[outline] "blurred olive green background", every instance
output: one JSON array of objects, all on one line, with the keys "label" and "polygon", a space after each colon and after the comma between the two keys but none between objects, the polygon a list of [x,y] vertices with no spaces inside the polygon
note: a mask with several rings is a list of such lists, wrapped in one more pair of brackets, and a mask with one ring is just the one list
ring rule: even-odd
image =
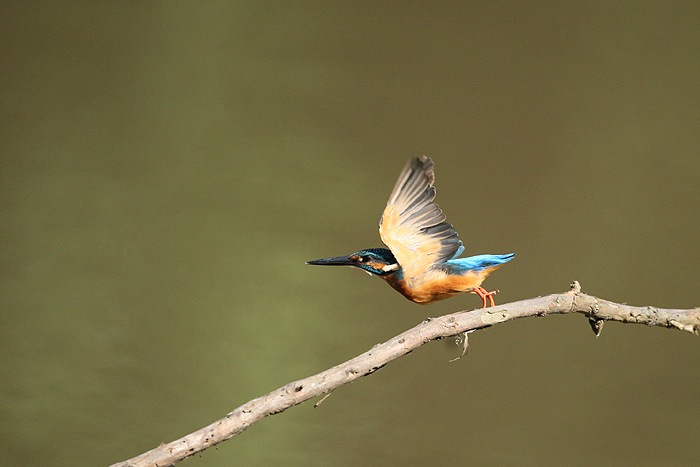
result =
[{"label": "blurred olive green background", "polygon": [[[103,465],[125,459],[204,426],[252,398],[351,358],[428,317],[481,305],[471,294],[425,307],[412,304],[378,280],[353,269],[305,267],[304,261],[380,245],[376,223],[400,170],[411,155],[428,154],[436,160],[438,201],[465,242],[468,254],[517,252],[517,258],[488,279],[485,286],[500,289],[499,303],[563,291],[577,278],[586,292],[615,301],[672,308],[698,306],[700,199],[700,3],[692,2],[588,2],[577,5],[547,1],[446,3],[186,2],[4,2],[0,8],[2,276],[0,443],[4,465]],[[610,323],[596,340],[583,316],[553,316],[500,325],[472,335],[469,358],[447,363],[460,352],[454,341],[431,343],[372,376],[338,390],[316,410],[310,402],[258,423],[240,436],[189,460],[186,465],[619,465],[692,464],[699,458],[700,337],[665,329]]]}]

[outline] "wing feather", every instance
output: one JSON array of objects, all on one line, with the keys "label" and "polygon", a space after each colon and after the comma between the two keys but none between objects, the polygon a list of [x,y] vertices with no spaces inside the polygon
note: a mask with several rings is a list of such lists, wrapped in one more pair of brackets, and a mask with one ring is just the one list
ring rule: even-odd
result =
[{"label": "wing feather", "polygon": [[440,264],[452,258],[463,250],[462,243],[452,225],[446,222],[446,216],[434,201],[436,190],[433,184],[435,180],[433,161],[428,156],[413,157],[403,169],[390,196],[380,222],[380,235],[382,240],[390,249],[403,269],[405,279],[412,282],[436,264]]}]

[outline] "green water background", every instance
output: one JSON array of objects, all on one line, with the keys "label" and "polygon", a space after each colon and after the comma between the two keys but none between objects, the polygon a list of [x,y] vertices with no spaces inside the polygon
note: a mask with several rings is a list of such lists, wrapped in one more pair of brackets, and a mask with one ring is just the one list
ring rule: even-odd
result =
[{"label": "green water background", "polygon": [[[517,258],[488,279],[485,286],[500,289],[500,303],[566,290],[576,278],[588,293],[619,302],[674,308],[698,306],[700,198],[700,4],[696,2],[534,2],[439,2],[309,2],[5,2],[0,6],[1,200],[0,446],[4,465],[103,465],[125,459],[202,427],[250,399],[352,357],[429,317],[479,306],[479,298],[470,295],[423,307],[410,303],[381,282],[355,270],[306,267],[304,261],[379,246],[377,221],[400,169],[411,154],[428,154],[436,160],[438,200],[466,244],[467,254],[517,252]],[[504,324],[472,335],[469,358],[448,364],[460,351],[453,341],[432,343],[363,380],[337,390],[318,410],[308,403],[258,423],[240,436],[186,462],[193,466],[266,465],[690,465],[699,459],[700,338],[676,331],[610,323],[596,340],[583,316],[554,316]]]}]

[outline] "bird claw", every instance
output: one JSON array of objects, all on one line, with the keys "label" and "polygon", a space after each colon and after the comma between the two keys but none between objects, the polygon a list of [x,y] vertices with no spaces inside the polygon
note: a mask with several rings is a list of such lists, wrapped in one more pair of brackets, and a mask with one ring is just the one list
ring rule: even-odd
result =
[{"label": "bird claw", "polygon": [[499,292],[498,288],[492,291],[488,291],[482,287],[478,287],[473,290],[474,294],[475,292],[482,300],[482,308],[487,308],[487,299],[488,299],[490,306],[495,306],[495,302],[492,296]]}]

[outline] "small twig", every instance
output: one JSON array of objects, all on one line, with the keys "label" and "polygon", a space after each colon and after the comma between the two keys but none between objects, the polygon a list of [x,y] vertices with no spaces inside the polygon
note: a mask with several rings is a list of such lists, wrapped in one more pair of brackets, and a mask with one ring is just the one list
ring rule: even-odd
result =
[{"label": "small twig", "polygon": [[602,331],[605,321],[601,319],[589,318],[589,322],[590,326],[596,337],[599,337]]},{"label": "small twig", "polygon": [[312,398],[328,393],[336,388],[373,373],[388,363],[433,340],[465,334],[463,356],[468,347],[466,333],[508,321],[526,317],[556,314],[580,313],[595,323],[594,331],[598,335],[605,321],[614,321],[664,327],[700,334],[700,308],[684,310],[647,307],[637,307],[611,302],[581,293],[580,285],[575,281],[567,293],[557,294],[471,311],[464,311],[428,320],[350,360],[313,376],[289,384],[236,408],[225,417],[201,429],[172,442],[161,445],[145,453],[113,466],[163,466],[170,465],[239,434],[256,422],[270,415],[276,414]]},{"label": "small twig", "polygon": [[326,394],[318,401],[314,404],[313,408],[318,408],[332,393],[332,391],[331,391]]},{"label": "small twig", "polygon": [[453,359],[449,360],[449,364],[450,363],[460,360],[463,357],[468,353],[469,344],[468,335],[469,332],[466,332],[459,334],[458,338],[457,336],[458,342],[457,342],[459,345],[459,339],[461,339],[462,346],[462,350],[461,354]]}]

